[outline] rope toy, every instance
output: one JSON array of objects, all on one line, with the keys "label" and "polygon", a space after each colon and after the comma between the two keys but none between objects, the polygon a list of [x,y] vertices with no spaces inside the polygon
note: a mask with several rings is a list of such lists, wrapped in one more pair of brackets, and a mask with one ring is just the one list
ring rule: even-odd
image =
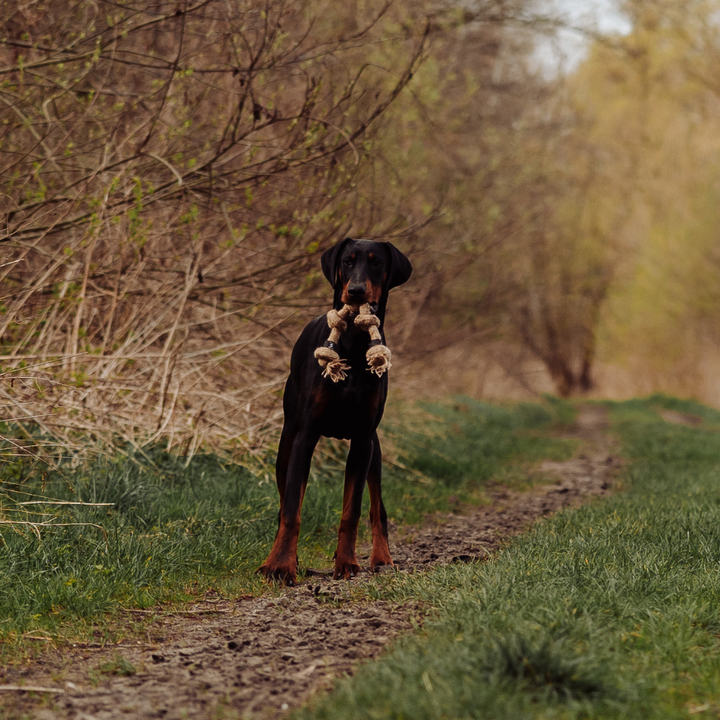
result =
[{"label": "rope toy", "polygon": [[330,378],[334,383],[343,380],[347,377],[346,371],[350,369],[345,360],[339,356],[336,349],[341,333],[347,329],[347,317],[353,312],[358,313],[354,321],[355,327],[370,334],[370,346],[366,354],[366,358],[370,371],[380,377],[391,367],[391,351],[382,344],[382,339],[379,331],[380,319],[372,314],[369,304],[365,304],[359,307],[345,304],[340,311],[330,310],[327,315],[327,321],[331,331],[330,336],[323,346],[316,349],[314,355],[323,369],[322,376]]}]

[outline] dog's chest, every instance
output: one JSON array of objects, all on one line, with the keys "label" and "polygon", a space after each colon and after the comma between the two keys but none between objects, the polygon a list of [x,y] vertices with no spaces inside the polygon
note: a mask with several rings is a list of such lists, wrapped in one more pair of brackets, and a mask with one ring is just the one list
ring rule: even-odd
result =
[{"label": "dog's chest", "polygon": [[351,375],[339,383],[324,383],[319,390],[317,398],[320,402],[316,405],[321,434],[328,437],[349,439],[370,434],[377,428],[384,408],[385,392],[382,383],[376,378],[358,378]]}]

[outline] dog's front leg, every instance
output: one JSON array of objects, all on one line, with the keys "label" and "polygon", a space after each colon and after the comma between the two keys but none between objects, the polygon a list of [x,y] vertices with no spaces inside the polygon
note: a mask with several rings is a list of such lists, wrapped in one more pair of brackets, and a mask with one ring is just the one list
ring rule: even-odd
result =
[{"label": "dog's front leg", "polygon": [[342,513],[338,536],[338,542],[335,561],[334,579],[343,578],[347,579],[358,574],[360,570],[356,556],[356,543],[358,527],[362,508],[362,498],[366,480],[372,456],[373,444],[370,438],[352,439],[346,466]]},{"label": "dog's front leg", "polygon": [[373,437],[373,452],[367,480],[370,497],[370,516],[372,532],[372,552],[370,562],[370,570],[376,570],[381,566],[394,566],[389,549],[387,522],[387,514],[382,500],[381,487],[382,461],[382,452],[376,431]]},{"label": "dog's front leg", "polygon": [[301,508],[307,484],[313,452],[319,438],[319,433],[306,430],[298,433],[293,440],[286,473],[277,474],[281,502],[278,531],[271,551],[266,561],[259,569],[266,577],[279,580],[288,585],[295,585],[297,580],[297,549],[301,520]]}]

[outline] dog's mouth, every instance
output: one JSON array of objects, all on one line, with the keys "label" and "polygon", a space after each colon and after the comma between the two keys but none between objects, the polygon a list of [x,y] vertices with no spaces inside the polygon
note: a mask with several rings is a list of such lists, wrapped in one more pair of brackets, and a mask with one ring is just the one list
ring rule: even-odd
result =
[{"label": "dog's mouth", "polygon": [[[378,302],[371,302],[373,303],[368,303],[371,313],[376,315],[378,308]],[[349,315],[353,320],[359,313],[359,307],[367,303],[361,303],[353,307],[358,307],[358,310],[353,309]]]}]

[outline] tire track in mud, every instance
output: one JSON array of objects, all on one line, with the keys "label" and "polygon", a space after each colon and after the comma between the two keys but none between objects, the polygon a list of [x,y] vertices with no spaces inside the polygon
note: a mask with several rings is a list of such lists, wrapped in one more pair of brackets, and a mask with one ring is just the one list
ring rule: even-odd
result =
[{"label": "tire track in mud", "polygon": [[[352,671],[359,661],[378,657],[395,637],[410,630],[420,618],[421,609],[408,603],[397,607],[384,602],[351,603],[352,585],[319,575],[307,578],[299,587],[250,600],[231,602],[209,597],[183,614],[161,617],[152,623],[145,642],[122,643],[111,647],[77,646],[43,654],[32,666],[0,672],[0,685],[31,685],[54,689],[56,693],[0,692],[0,709],[8,718],[28,716],[42,720],[117,720],[121,718],[190,718],[241,717],[274,718],[303,703],[311,694],[331,686],[333,678]],[[398,572],[414,572],[447,562],[468,562],[489,557],[505,539],[526,529],[534,520],[609,492],[613,475],[622,463],[613,455],[604,408],[587,405],[579,410],[576,428],[563,436],[582,440],[585,454],[564,462],[542,462],[539,471],[558,479],[554,484],[539,486],[525,493],[491,488],[492,503],[464,515],[435,515],[428,526],[397,531],[391,545]],[[119,674],[102,674],[97,670],[106,663]],[[367,582],[369,575],[361,575],[351,583]]]}]

